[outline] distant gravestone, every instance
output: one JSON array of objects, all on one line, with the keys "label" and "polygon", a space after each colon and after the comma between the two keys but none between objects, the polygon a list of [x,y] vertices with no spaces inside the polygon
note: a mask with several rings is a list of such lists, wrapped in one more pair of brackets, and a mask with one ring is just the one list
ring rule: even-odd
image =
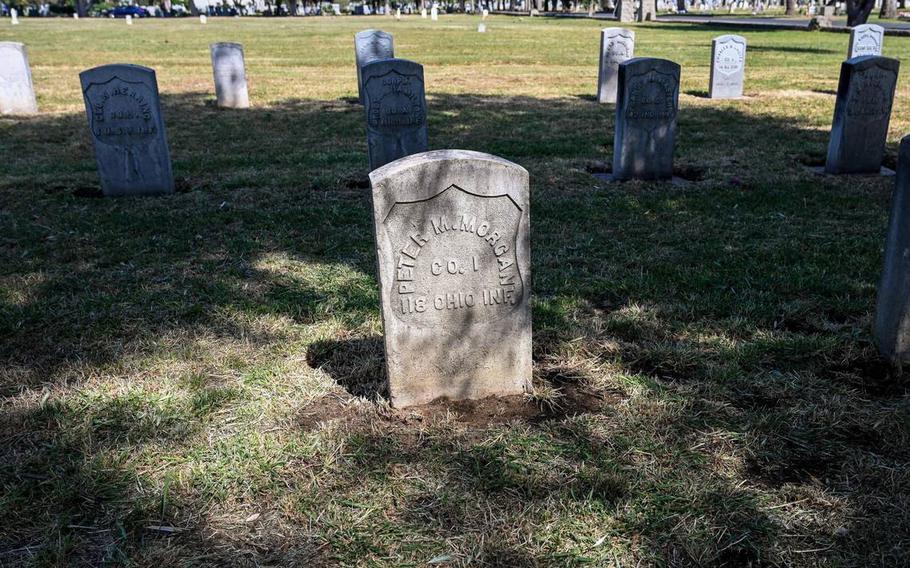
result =
[{"label": "distant gravestone", "polygon": [[78,13],[73,13],[73,15],[72,15],[74,20],[78,20],[79,18],[80,17]]},{"label": "distant gravestone", "polygon": [[117,196],[172,193],[174,189],[173,173],[164,124],[161,114],[155,71],[138,65],[118,64],[98,67],[82,72],[80,76],[90,131],[92,135],[103,194],[110,196]]},{"label": "distant gravestone", "polygon": [[207,24],[207,16],[203,14],[199,16],[200,25],[201,24]]},{"label": "distant gravestone", "polygon": [[250,108],[245,70],[243,46],[237,43],[222,42],[213,44],[210,47],[217,103],[218,107],[233,108]]},{"label": "distant gravestone", "polygon": [[438,19],[438,8],[435,4],[431,8],[431,20],[433,21],[437,21]]},{"label": "distant gravestone", "polygon": [[125,17],[125,21],[127,25],[131,25],[133,24],[131,15],[126,15]]},{"label": "distant gravestone", "polygon": [[900,145],[895,186],[892,199],[889,227],[885,245],[883,268],[878,290],[874,328],[874,335],[880,354],[890,362],[910,361],[910,135],[902,139]]},{"label": "distant gravestone", "polygon": [[11,24],[12,25],[18,25],[19,23],[18,15],[18,11],[14,8],[10,10]]},{"label": "distant gravestone", "polygon": [[652,21],[656,19],[657,13],[656,0],[639,0],[639,6],[638,10],[637,21],[641,22]]},{"label": "distant gravestone", "polygon": [[477,31],[480,33],[485,33],[486,31],[486,26],[484,22],[480,22],[478,25],[478,27]]},{"label": "distant gravestone", "polygon": [[24,44],[13,42],[0,42],[0,114],[9,115],[23,115],[36,114],[38,110],[26,48]]},{"label": "distant gravestone", "polygon": [[530,388],[532,372],[531,347],[529,209],[529,175],[524,168],[495,156],[471,151],[445,150],[422,153],[402,159],[370,173],[372,193],[387,371],[392,405],[399,407],[425,403],[444,396],[453,400],[522,394]]},{"label": "distant gravestone", "polygon": [[358,91],[359,99],[362,105],[364,101],[363,89],[362,72],[363,66],[373,61],[394,58],[393,36],[386,32],[373,29],[368,29],[355,34],[355,54],[357,71]]},{"label": "distant gravestone", "polygon": [[426,19],[427,17],[427,11],[425,7],[422,7],[421,10],[421,18]]},{"label": "distant gravestone", "polygon": [[488,9],[483,9],[482,12],[482,19],[484,20],[488,17],[489,13]]},{"label": "distant gravestone", "polygon": [[401,10],[400,8],[396,8],[395,12],[395,16],[396,20],[401,20]]},{"label": "distant gravestone", "polygon": [[403,59],[384,59],[367,64],[363,69],[363,83],[370,169],[375,169],[403,157],[426,151],[428,146],[424,77],[422,65]]},{"label": "distant gravestone", "polygon": [[824,172],[832,174],[879,173],[883,159],[898,72],[900,64],[898,60],[874,56],[861,56],[842,62],[832,127]]},{"label": "distant gravestone", "polygon": [[667,179],[672,178],[679,91],[680,65],[667,60],[651,58],[635,58],[619,64],[618,96],[615,125],[613,165],[613,178],[617,180],[640,179]]},{"label": "distant gravestone", "polygon": [[862,24],[851,29],[848,51],[848,59],[855,57],[868,55],[875,56],[880,56],[882,53],[882,46],[884,35],[884,28],[878,25],[872,24]]},{"label": "distant gravestone", "polygon": [[600,56],[597,99],[601,103],[616,103],[619,64],[634,57],[634,32],[623,28],[606,28],[601,31]]},{"label": "distant gravestone", "polygon": [[736,35],[723,35],[712,40],[712,60],[710,78],[709,97],[714,99],[735,98],[742,98],[743,91],[746,48],[746,41],[743,37]]},{"label": "distant gravestone", "polygon": [[619,21],[623,23],[633,22],[635,20],[634,1],[632,0],[618,0],[616,6],[616,14]]}]

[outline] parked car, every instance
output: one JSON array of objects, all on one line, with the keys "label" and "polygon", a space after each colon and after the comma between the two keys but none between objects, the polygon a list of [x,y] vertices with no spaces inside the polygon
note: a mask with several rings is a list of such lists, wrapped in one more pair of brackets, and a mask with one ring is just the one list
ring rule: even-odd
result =
[{"label": "parked car", "polygon": [[104,15],[114,18],[124,18],[128,15],[137,18],[149,17],[149,12],[144,7],[131,5],[129,6],[118,6],[107,11]]}]

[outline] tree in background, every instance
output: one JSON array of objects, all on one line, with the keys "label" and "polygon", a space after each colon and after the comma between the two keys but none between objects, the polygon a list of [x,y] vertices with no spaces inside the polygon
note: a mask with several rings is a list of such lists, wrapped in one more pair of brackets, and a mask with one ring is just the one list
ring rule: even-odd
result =
[{"label": "tree in background", "polygon": [[846,0],[847,14],[847,23],[848,27],[865,24],[875,4],[875,0]]},{"label": "tree in background", "polygon": [[883,0],[879,16],[881,18],[887,18],[892,19],[897,18],[897,0]]}]

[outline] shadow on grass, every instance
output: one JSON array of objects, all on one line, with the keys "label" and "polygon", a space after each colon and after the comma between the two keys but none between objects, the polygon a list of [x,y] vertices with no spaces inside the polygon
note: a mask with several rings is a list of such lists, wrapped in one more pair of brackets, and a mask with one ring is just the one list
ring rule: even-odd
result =
[{"label": "shadow on grass", "polygon": [[[233,451],[223,486],[196,488],[172,499],[164,487],[142,493],[137,488],[161,479],[155,471],[136,471],[129,457],[160,444],[186,444],[205,455],[205,422],[248,395],[220,384],[192,354],[214,343],[237,343],[239,357],[287,343],[304,346],[308,366],[322,370],[355,397],[385,398],[381,341],[371,330],[379,310],[361,107],[346,101],[293,100],[240,112],[215,110],[200,93],[164,96],[164,113],[182,193],[155,199],[87,199],[97,181],[82,114],[0,121],[0,152],[9,157],[0,184],[2,284],[0,300],[0,392],[9,402],[0,408],[2,506],[11,519],[35,518],[0,537],[0,563],[41,553],[47,564],[122,562],[172,546],[184,557],[235,560],[193,511],[237,498],[232,467],[262,468],[261,496],[277,501],[274,478],[307,505],[341,519],[304,515],[288,522],[311,539],[273,538],[270,552],[242,542],[253,559],[287,563],[304,557],[314,565],[386,552],[362,523],[366,509],[339,502],[388,494],[390,484],[413,480],[371,529],[453,543],[467,535],[485,536],[457,557],[488,565],[526,566],[604,560],[591,542],[569,545],[585,527],[607,525],[620,550],[655,564],[696,565],[798,564],[792,550],[824,548],[822,561],[852,561],[873,556],[901,561],[892,542],[910,520],[901,505],[908,480],[893,475],[908,458],[906,443],[887,444],[887,434],[906,440],[906,387],[876,367],[867,330],[889,189],[885,180],[820,180],[805,172],[796,156],[823,153],[827,134],[785,118],[750,116],[736,109],[681,109],[676,166],[699,169],[703,181],[682,189],[661,183],[599,184],[587,170],[611,157],[613,107],[582,98],[544,99],[467,94],[430,96],[430,147],[479,149],[515,161],[531,171],[535,379],[540,392],[530,401],[441,407],[392,415],[375,403],[340,428],[337,453],[299,454],[282,470],[255,444]],[[118,394],[38,404],[43,389],[79,389],[83,382],[157,373],[154,361],[185,359],[203,367],[178,383],[182,398]],[[317,424],[350,415],[352,404],[336,404],[301,426],[300,436],[320,436]],[[836,502],[852,539],[848,544],[831,533],[824,502]],[[814,514],[789,518],[764,504],[806,499]],[[329,323],[341,332],[324,341],[303,333]],[[147,527],[174,524],[187,530],[168,534]],[[790,522],[803,535],[790,542]],[[308,486],[311,470],[324,483]]]}]

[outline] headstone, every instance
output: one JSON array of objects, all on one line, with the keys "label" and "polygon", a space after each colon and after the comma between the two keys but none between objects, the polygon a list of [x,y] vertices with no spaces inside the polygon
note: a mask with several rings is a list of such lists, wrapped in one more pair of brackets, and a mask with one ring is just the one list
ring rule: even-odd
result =
[{"label": "headstone", "polygon": [[125,17],[125,21],[127,25],[131,25],[133,24],[131,15],[126,15]]},{"label": "headstone", "polygon": [[633,22],[635,20],[634,1],[632,0],[617,0],[616,7],[617,19],[623,23]]},{"label": "headstone", "polygon": [[483,9],[482,12],[482,19],[484,20],[489,16],[489,12],[488,9]]},{"label": "headstone", "polygon": [[389,33],[373,29],[368,29],[355,34],[355,58],[356,62],[359,100],[362,104],[364,100],[362,78],[362,67],[368,63],[377,60],[394,58],[393,36]]},{"label": "headstone", "polygon": [[746,39],[737,35],[723,35],[712,40],[712,60],[710,76],[709,97],[714,99],[735,98],[742,98],[743,91],[746,49]]},{"label": "headstone", "polygon": [[12,25],[17,25],[19,24],[18,15],[18,11],[14,8],[10,10],[11,24]]},{"label": "headstone", "polygon": [[482,22],[478,24],[478,29],[476,30],[480,33],[485,33],[486,31],[486,27],[485,23]]},{"label": "headstone", "polygon": [[634,32],[623,28],[602,28],[600,47],[600,59],[597,98],[599,103],[615,103],[617,96],[618,70],[620,63],[634,57]]},{"label": "headstone", "polygon": [[872,56],[880,56],[882,53],[882,46],[884,35],[884,28],[878,25],[872,24],[862,24],[851,29],[848,51],[848,59],[859,56],[871,55]]},{"label": "headstone", "polygon": [[617,180],[640,179],[668,179],[672,177],[677,117],[680,71],[680,65],[667,60],[652,58],[634,58],[619,64],[618,98],[616,111],[613,164],[613,178]]},{"label": "headstone", "polygon": [[207,24],[207,17],[205,14],[201,14],[199,17],[200,24]]},{"label": "headstone", "polygon": [[79,18],[80,17],[78,13],[73,13],[73,19],[78,20]]},{"label": "headstone", "polygon": [[475,399],[493,395],[518,395],[530,389],[532,372],[531,347],[529,209],[529,175],[523,167],[494,156],[473,151],[445,150],[418,154],[393,162],[369,174],[371,179],[387,372],[392,405],[399,407],[425,403],[444,396],[452,400]]},{"label": "headstone", "polygon": [[13,42],[0,42],[0,114],[7,115],[23,115],[36,114],[38,110],[26,48],[24,44]]},{"label": "headstone", "polygon": [[422,7],[421,10],[421,17],[424,19],[428,18],[427,17],[427,11],[425,7]]},{"label": "headstone", "polygon": [[395,12],[395,16],[396,20],[401,20],[401,12],[400,8],[396,8]]},{"label": "headstone", "polygon": [[875,56],[861,56],[842,62],[833,121],[825,167],[825,173],[836,174],[879,173],[884,153],[898,72],[900,64],[898,60]]},{"label": "headstone", "polygon": [[172,193],[174,189],[173,173],[164,124],[161,114],[156,77],[152,69],[136,65],[117,64],[98,67],[84,71],[80,76],[90,131],[92,135],[103,194],[110,196]]},{"label": "headstone", "polygon": [[438,7],[434,4],[431,9],[431,20],[434,21],[438,21]]},{"label": "headstone", "polygon": [[245,71],[243,46],[237,43],[223,42],[210,45],[217,103],[218,107],[233,108],[246,108],[250,107]]},{"label": "headstone", "polygon": [[364,99],[370,168],[372,170],[403,157],[426,151],[428,146],[424,76],[422,65],[403,59],[385,59],[369,63],[362,68]]},{"label": "headstone", "polygon": [[895,363],[910,360],[910,136],[905,136],[900,143],[895,186],[892,198],[889,227],[885,245],[883,268],[878,290],[874,328],[874,336],[880,353],[885,359]]},{"label": "headstone", "polygon": [[538,9],[532,9],[530,12],[530,16],[533,17],[541,15]]},{"label": "headstone", "polygon": [[656,0],[640,0],[639,5],[637,21],[641,22],[652,21],[656,19],[657,15]]}]

